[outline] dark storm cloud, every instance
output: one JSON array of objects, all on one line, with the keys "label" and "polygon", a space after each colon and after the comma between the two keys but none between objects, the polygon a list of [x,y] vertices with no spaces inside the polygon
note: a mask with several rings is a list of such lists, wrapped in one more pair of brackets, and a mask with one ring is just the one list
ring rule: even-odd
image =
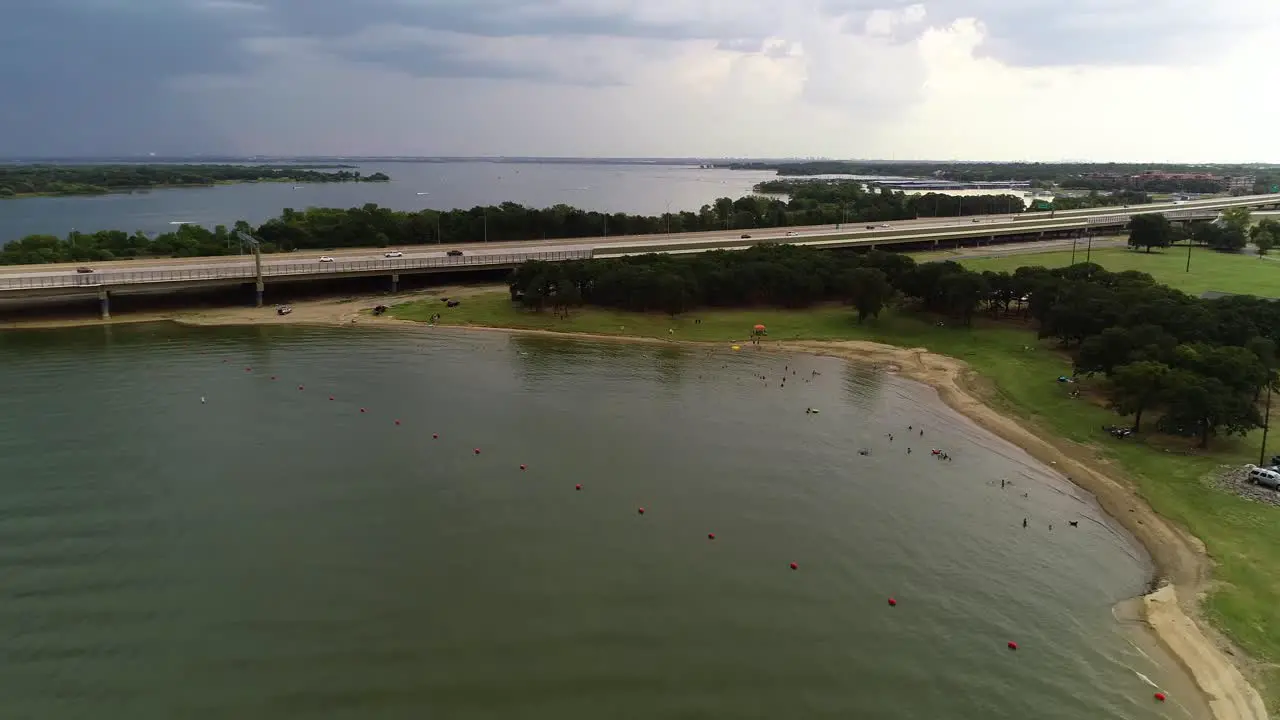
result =
[{"label": "dark storm cloud", "polygon": [[[710,24],[638,19],[635,14],[616,8],[587,9],[562,7],[541,0],[359,0],[264,0],[263,4],[291,31],[310,37],[339,37],[362,27],[383,24],[395,24],[484,37],[594,35],[664,39],[716,38],[741,24],[727,20],[719,31]],[[614,5],[605,1],[601,6]]]},{"label": "dark storm cloud", "polygon": [[182,74],[238,71],[244,67],[234,50],[235,33],[214,21],[196,25],[190,12],[177,3],[111,2],[103,0],[4,0],[0,31],[0,155],[87,154],[163,151],[167,143],[184,143],[199,122],[168,96],[163,84],[170,78]]}]

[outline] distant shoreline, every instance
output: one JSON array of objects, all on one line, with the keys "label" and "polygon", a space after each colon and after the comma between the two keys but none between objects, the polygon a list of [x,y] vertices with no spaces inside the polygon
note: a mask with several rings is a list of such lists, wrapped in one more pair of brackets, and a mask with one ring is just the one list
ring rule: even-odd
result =
[{"label": "distant shoreline", "polygon": [[189,183],[110,188],[88,191],[52,192],[0,195],[0,200],[10,200],[58,197],[98,197],[106,195],[135,194],[155,190],[190,189],[206,189],[221,186],[256,184],[279,184],[296,183],[306,185],[319,185],[370,182],[363,180],[333,180],[329,181],[297,180],[290,178],[263,178],[255,180],[226,180],[203,184]]}]

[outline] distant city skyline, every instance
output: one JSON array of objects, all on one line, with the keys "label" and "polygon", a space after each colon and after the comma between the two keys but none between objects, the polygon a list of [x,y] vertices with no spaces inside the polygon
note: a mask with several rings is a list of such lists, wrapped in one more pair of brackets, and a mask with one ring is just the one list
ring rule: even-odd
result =
[{"label": "distant city skyline", "polygon": [[1272,126],[1280,101],[1272,92],[1272,43],[1280,34],[1280,3],[1270,0],[1204,4],[1186,0],[1074,0],[1070,3],[981,0],[744,0],[698,3],[679,0],[241,0],[8,0],[0,30],[0,62],[23,71],[0,76],[0,157],[182,156],[359,157],[503,156],[605,158],[878,158],[891,160],[1097,162],[1280,163],[1280,141]]}]

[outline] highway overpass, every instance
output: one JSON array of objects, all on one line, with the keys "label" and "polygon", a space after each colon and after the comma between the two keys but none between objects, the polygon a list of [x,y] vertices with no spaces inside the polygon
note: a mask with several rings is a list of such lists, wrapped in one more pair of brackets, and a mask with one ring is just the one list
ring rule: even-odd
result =
[{"label": "highway overpass", "polygon": [[[320,253],[263,255],[260,272],[251,256],[135,260],[100,263],[89,273],[79,273],[73,265],[33,265],[0,267],[0,301],[98,297],[104,319],[109,316],[109,298],[114,294],[167,292],[240,285],[255,286],[260,304],[267,284],[375,276],[387,276],[394,291],[403,275],[513,268],[531,259],[553,262],[656,252],[689,253],[720,249],[741,249],[758,243],[779,242],[823,248],[935,247],[963,243],[1015,242],[1122,230],[1134,214],[1161,212],[1172,220],[1208,220],[1230,207],[1280,207],[1280,194],[1044,213],[927,219],[891,222],[650,235],[434,246],[402,247],[402,257],[386,258],[382,249],[363,248],[330,253],[334,262],[319,262]],[[448,255],[450,250],[462,250],[462,255]]]}]

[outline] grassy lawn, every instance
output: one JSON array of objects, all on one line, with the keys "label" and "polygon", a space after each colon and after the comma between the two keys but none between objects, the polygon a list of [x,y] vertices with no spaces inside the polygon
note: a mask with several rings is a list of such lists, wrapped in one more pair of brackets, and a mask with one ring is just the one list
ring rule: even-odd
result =
[{"label": "grassy lawn", "polygon": [[[533,313],[514,307],[504,291],[468,297],[458,308],[447,308],[437,299],[415,301],[393,307],[390,314],[401,319],[424,321],[438,311],[443,325],[504,327],[729,343],[746,339],[754,323],[766,324],[771,340],[871,340],[899,346],[920,347],[964,360],[988,380],[993,390],[990,402],[999,409],[1026,418],[1047,432],[1095,448],[1097,456],[1120,466],[1155,510],[1203,539],[1216,563],[1217,590],[1203,603],[1206,615],[1260,662],[1274,665],[1280,661],[1280,509],[1246,501],[1212,487],[1206,478],[1222,464],[1256,461],[1260,432],[1245,439],[1216,439],[1207,454],[1171,453],[1157,441],[1117,441],[1102,433],[1099,426],[1121,422],[1119,417],[1085,400],[1071,399],[1056,377],[1070,371],[1070,360],[1024,328],[980,322],[974,329],[936,325],[928,319],[890,313],[859,327],[850,308],[831,306],[799,311],[769,309],[696,311],[676,318],[582,308],[573,311],[569,319],[556,319],[551,312]],[[1203,253],[1193,256],[1193,274],[1206,287],[1236,289],[1261,283],[1250,274],[1272,269],[1270,261]],[[1105,267],[1143,269],[1165,282],[1156,265],[1181,271],[1185,254],[1133,254],[1123,250],[1094,256]],[[1280,708],[1280,667],[1266,671],[1262,691],[1272,709]],[[1003,268],[1050,263],[1036,255],[993,260]],[[1276,267],[1277,279],[1272,282],[1280,296],[1280,267]],[[981,268],[987,259],[965,262]]]},{"label": "grassy lawn", "polygon": [[[1193,248],[1190,273],[1186,271],[1187,253],[1185,245],[1148,253],[1121,248],[1093,249],[1090,260],[1111,271],[1137,270],[1151,274],[1158,282],[1197,295],[1207,290],[1253,294],[1266,297],[1280,297],[1280,261],[1262,259],[1255,255],[1240,255],[1224,254],[1201,248]],[[954,258],[963,265],[973,270],[1012,271],[1023,266],[1041,265],[1049,268],[1066,266],[1071,263],[1071,250],[1053,252],[1020,254],[1003,257],[971,258]],[[1085,252],[1082,244],[1075,254],[1076,262],[1084,262]]]}]

